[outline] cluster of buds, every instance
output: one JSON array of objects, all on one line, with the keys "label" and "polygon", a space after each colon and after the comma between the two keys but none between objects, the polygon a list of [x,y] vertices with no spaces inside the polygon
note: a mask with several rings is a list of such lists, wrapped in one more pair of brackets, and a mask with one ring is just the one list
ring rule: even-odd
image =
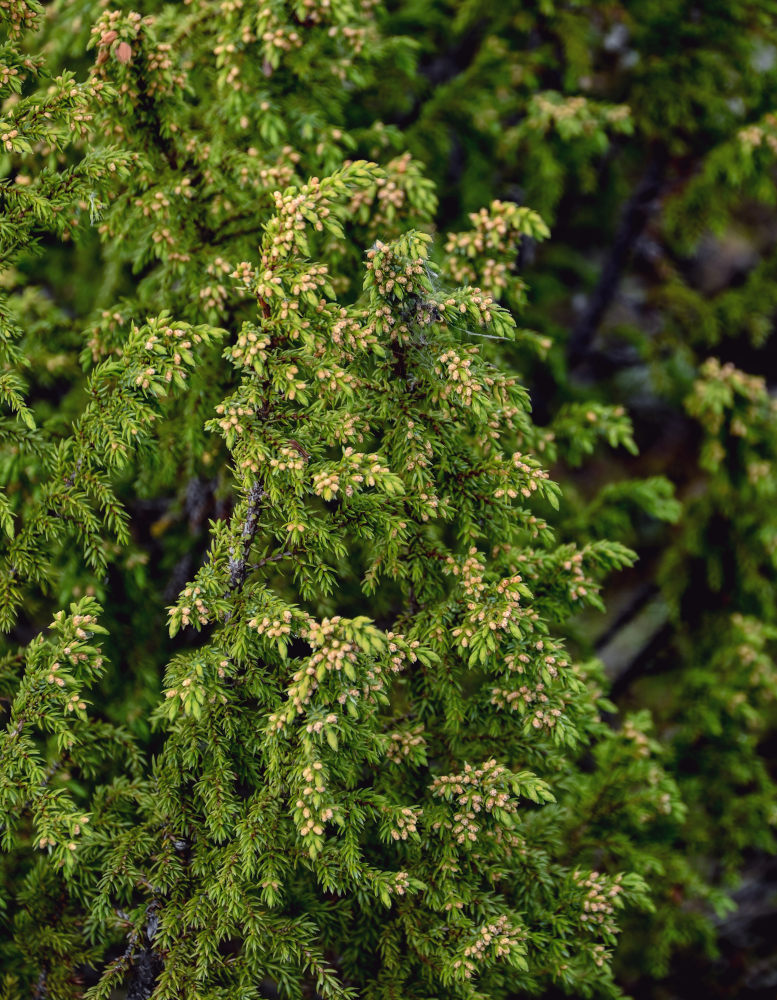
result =
[{"label": "cluster of buds", "polygon": [[[170,711],[174,716],[181,707],[186,714],[199,713],[206,702],[212,705],[218,701],[223,705],[227,703],[226,695],[217,691],[212,691],[209,695],[203,681],[207,670],[212,669],[212,662],[204,661],[187,662],[188,671],[180,679],[179,686],[169,686],[165,691],[165,697],[169,703]],[[229,665],[229,660],[221,659],[218,664],[215,671],[218,678],[223,679],[226,675],[226,669]]]},{"label": "cluster of buds", "polygon": [[245,432],[244,418],[251,416],[251,412],[249,408],[239,404],[219,404],[216,408],[216,412],[219,416],[218,423],[225,435],[241,435]]},{"label": "cluster of buds", "polygon": [[528,664],[535,664],[546,683],[548,683],[559,676],[559,671],[569,666],[568,660],[562,654],[548,639],[534,641],[532,655],[523,650],[510,653],[505,656],[503,663],[506,669],[511,673],[525,674]]},{"label": "cluster of buds", "polygon": [[[329,273],[326,265],[308,265],[296,271],[290,289],[292,296],[308,295],[323,287],[327,282]],[[321,301],[317,296],[313,296],[310,300],[315,306]]]},{"label": "cluster of buds", "polygon": [[[96,40],[97,50],[96,67],[104,67],[112,55],[122,65],[130,64],[135,53],[132,44],[136,39],[143,26],[151,24],[151,19],[145,19],[138,13],[133,11],[125,15],[118,9],[103,14],[91,30],[92,38]],[[105,76],[104,69],[100,71]]]},{"label": "cluster of buds", "polygon": [[[286,712],[272,714],[269,720],[270,728],[280,732],[294,715],[302,714],[310,703],[326,673],[340,673],[345,670],[348,676],[355,677],[355,666],[358,660],[359,650],[356,643],[340,635],[341,618],[337,616],[331,619],[326,618],[318,622],[311,618],[302,633],[315,651],[292,676],[292,682],[288,690],[288,708]],[[359,689],[353,689],[356,695]]]},{"label": "cluster of buds", "polygon": [[401,896],[405,895],[410,885],[410,878],[408,873],[401,871],[395,874],[390,882],[386,887],[390,895],[394,895]]},{"label": "cluster of buds", "polygon": [[322,389],[332,392],[349,392],[356,385],[358,381],[354,375],[343,368],[332,366],[320,366],[315,373],[316,377]]},{"label": "cluster of buds", "polygon": [[507,670],[512,673],[524,674],[528,665],[532,663],[532,659],[526,652],[514,652],[506,655],[503,662]]},{"label": "cluster of buds", "polygon": [[730,618],[738,642],[733,652],[736,659],[738,674],[740,666],[748,668],[748,681],[752,694],[762,689],[772,690],[775,684],[775,667],[774,658],[768,653],[767,634],[762,621],[737,613]]},{"label": "cluster of buds", "polygon": [[183,89],[186,84],[186,76],[184,72],[172,73],[174,63],[171,56],[172,46],[168,43],[157,43],[156,45],[147,49],[145,53],[148,82],[147,91],[149,95],[167,96],[171,94],[177,89]]},{"label": "cluster of buds", "polygon": [[[300,154],[290,146],[284,146],[279,155],[279,159],[273,164],[260,167],[253,182],[254,186],[270,191],[281,190],[291,185],[296,177],[296,168],[301,158]],[[247,181],[250,172],[248,166],[244,165],[241,169],[239,176],[243,184]],[[252,158],[258,157],[260,152],[254,147],[249,147],[246,154]],[[269,109],[268,102],[262,102],[261,109],[265,114]]]},{"label": "cluster of buds", "polygon": [[292,613],[290,609],[286,609],[282,613],[280,617],[275,617],[265,616],[260,619],[256,616],[247,622],[249,627],[256,630],[259,635],[266,635],[270,638],[279,638],[291,635],[292,625]]},{"label": "cluster of buds", "polygon": [[426,741],[424,737],[424,724],[419,724],[410,729],[399,730],[392,732],[389,736],[389,742],[387,750],[387,758],[394,763],[402,763],[412,756],[423,751],[426,747]]},{"label": "cluster of buds", "polygon": [[466,559],[459,563],[452,557],[447,558],[444,572],[461,576],[460,586],[466,599],[464,619],[450,632],[462,649],[469,648],[477,634],[486,630],[492,633],[509,631],[516,617],[524,617],[529,613],[520,606],[523,588],[523,578],[518,572],[501,579],[489,586],[484,579],[485,568],[482,555],[472,546]]},{"label": "cluster of buds", "polygon": [[[482,288],[490,293],[494,298],[498,298],[508,286],[509,268],[506,262],[487,258],[479,269],[478,283]],[[518,278],[513,279],[521,285],[524,283]]]},{"label": "cluster of buds", "polygon": [[[74,852],[77,847],[76,842],[68,838],[79,836],[90,821],[90,817],[87,813],[76,817],[71,817],[65,820],[66,828],[59,831],[65,837],[65,846],[69,851]],[[53,831],[49,831],[48,835],[41,836],[37,844],[38,848],[42,850],[55,848],[59,842],[57,835]]]},{"label": "cluster of buds", "polygon": [[152,242],[158,245],[164,243],[168,247],[174,247],[176,243],[175,238],[168,227],[162,227],[161,229],[155,230],[152,234]]},{"label": "cluster of buds", "polygon": [[583,96],[558,97],[554,99],[544,94],[538,94],[531,100],[530,116],[532,127],[542,126],[544,132],[551,126],[556,126],[565,122],[574,121],[588,134],[592,133],[600,121],[607,124],[623,123],[629,120],[631,112],[627,105],[616,105],[603,109]]},{"label": "cluster of buds", "polygon": [[337,725],[338,721],[338,716],[334,713],[328,713],[325,717],[317,719],[308,723],[305,728],[306,732],[310,735],[318,735],[325,731],[329,727]]},{"label": "cluster of buds", "polygon": [[462,624],[451,630],[451,634],[457,641],[458,646],[463,649],[467,649],[471,647],[476,636],[486,630],[491,633],[508,632],[516,618],[525,616],[523,609],[519,606],[520,594],[514,591],[506,591],[506,599],[481,606],[472,601],[467,604],[468,612]]},{"label": "cluster of buds", "polygon": [[[432,492],[423,489],[414,496],[410,500],[414,514],[420,521],[425,522],[437,517],[440,504],[439,498]],[[427,489],[433,489],[429,485]]]},{"label": "cluster of buds", "polygon": [[405,438],[414,445],[409,458],[405,466],[408,471],[412,471],[416,468],[427,468],[432,461],[434,453],[431,441],[424,436],[424,427],[412,419],[408,419],[405,425],[406,429]]},{"label": "cluster of buds", "polygon": [[556,707],[552,709],[537,709],[532,717],[531,722],[532,727],[536,729],[544,728],[551,729],[555,726],[557,721],[562,716],[562,711]]},{"label": "cluster of buds", "polygon": [[370,309],[371,318],[369,323],[379,335],[387,332],[391,341],[403,344],[410,343],[414,334],[408,322],[400,321],[395,308],[387,302]]},{"label": "cluster of buds", "polygon": [[187,368],[193,368],[196,362],[191,350],[194,343],[202,343],[203,337],[196,328],[182,327],[175,328],[165,325],[154,319],[149,319],[143,328],[133,328],[133,336],[150,356],[151,364],[143,364],[138,372],[137,367],[130,370],[137,372],[133,380],[135,385],[146,391],[153,384],[170,383],[175,379],[180,385],[188,378]]},{"label": "cluster of buds", "polygon": [[339,26],[334,24],[329,30],[329,35],[334,38],[340,36],[348,43],[353,56],[358,56],[362,51],[367,43],[369,36],[369,32],[367,28],[363,26],[345,25]]},{"label": "cluster of buds", "polygon": [[738,134],[739,141],[750,149],[766,145],[772,153],[777,153],[777,115],[772,113],[765,116],[761,125],[751,124],[741,129]]},{"label": "cluster of buds", "polygon": [[577,600],[581,597],[585,597],[588,593],[589,580],[586,576],[583,567],[584,557],[584,553],[580,552],[576,552],[568,559],[563,562],[563,569],[569,574],[568,585],[568,592],[571,600]]},{"label": "cluster of buds", "polygon": [[[54,688],[56,702],[66,713],[83,712],[88,707],[80,692],[72,690],[79,678],[95,679],[102,671],[104,661],[99,652],[89,645],[95,632],[104,633],[104,629],[98,625],[95,614],[78,612],[67,617],[63,611],[58,611],[51,625],[59,634],[59,641],[52,650],[50,662],[41,669],[41,680]],[[68,668],[79,668],[77,674]],[[65,687],[70,689],[66,695]]]},{"label": "cluster of buds", "polygon": [[346,447],[343,452],[343,460],[333,468],[330,466],[312,474],[312,488],[314,493],[326,500],[331,500],[340,492],[349,497],[362,487],[373,487],[379,484],[385,489],[389,484],[390,471],[378,454],[357,452],[351,447]]},{"label": "cluster of buds", "polygon": [[303,454],[292,446],[285,445],[280,447],[277,457],[270,458],[269,464],[271,468],[280,472],[288,471],[293,472],[299,472],[304,469],[307,461]]},{"label": "cluster of buds", "polygon": [[72,626],[74,627],[77,638],[82,639],[88,638],[89,633],[85,630],[96,624],[96,620],[95,616],[90,614],[85,615],[77,614],[71,618]]},{"label": "cluster of buds", "polygon": [[[479,280],[479,276],[485,271],[485,266],[478,270],[472,261],[464,257],[451,255],[446,258],[445,264],[446,266],[446,272],[450,277],[452,281],[461,286],[467,286],[476,284]],[[483,287],[492,290],[485,280],[482,280]],[[485,263],[492,263],[488,261]]]},{"label": "cluster of buds", "polygon": [[0,67],[0,87],[6,87],[12,78],[19,75],[19,71],[18,67],[8,65],[3,63]]},{"label": "cluster of buds", "polygon": [[621,730],[622,736],[634,745],[636,754],[641,757],[649,757],[651,752],[650,747],[650,740],[646,733],[637,727],[633,718],[629,717],[625,721]]},{"label": "cluster of buds", "polygon": [[[549,700],[548,696],[545,692],[545,685],[541,681],[532,687],[522,684],[520,688],[513,690],[507,690],[496,687],[492,689],[491,703],[502,709],[506,708],[513,712],[519,709],[523,711],[524,707],[534,703],[547,704]],[[560,715],[557,709],[556,714]]]},{"label": "cluster of buds", "polygon": [[151,366],[147,367],[138,374],[135,379],[135,385],[145,390],[149,388],[151,383],[152,378],[156,375],[156,369]]},{"label": "cluster of buds", "polygon": [[25,31],[32,29],[38,16],[38,11],[25,0],[0,0],[0,19],[7,24],[7,30],[11,39],[15,39]]},{"label": "cluster of buds", "polygon": [[391,838],[396,841],[403,840],[407,840],[411,836],[417,833],[417,826],[420,815],[420,809],[408,807],[401,807],[389,809],[390,833]]},{"label": "cluster of buds", "polygon": [[[376,179],[374,187],[362,189],[352,194],[349,206],[349,214],[367,224],[371,233],[390,231],[392,224],[397,216],[408,203],[411,193],[416,203],[419,192],[423,192],[428,183],[424,179],[420,166],[413,161],[409,153],[404,153],[388,162],[384,169],[385,173]],[[430,193],[427,198],[429,210],[433,205],[434,195]]]},{"label": "cluster of buds", "polygon": [[448,400],[454,393],[466,407],[471,405],[473,395],[483,388],[481,381],[473,374],[472,367],[479,352],[476,347],[466,348],[464,353],[469,356],[462,357],[457,351],[451,348],[443,353],[437,360],[434,370],[436,374],[446,379],[447,383],[439,392],[440,398]]},{"label": "cluster of buds", "polygon": [[[512,377],[506,378],[502,376],[498,378],[490,377],[484,380],[484,384],[492,388],[492,396],[498,403],[498,408],[489,415],[484,430],[484,436],[496,444],[505,432],[519,432],[519,440],[526,440],[521,432],[526,415],[526,409],[521,405],[517,405],[510,399],[510,393],[517,383],[517,379]],[[535,448],[539,451],[543,450],[536,442],[537,437],[544,444],[544,436],[539,434],[535,436]],[[504,494],[494,493],[498,497]]]},{"label": "cluster of buds", "polygon": [[65,706],[66,712],[72,712],[77,710],[84,711],[86,708],[86,704],[81,698],[80,694],[74,692],[70,697]]},{"label": "cluster of buds", "polygon": [[[61,655],[62,659],[67,659],[71,665],[82,664],[89,660],[89,656],[79,648],[79,643],[75,642],[69,644],[64,646],[61,651]],[[97,669],[101,668],[103,660],[100,656],[93,661],[93,666]]]},{"label": "cluster of buds", "polygon": [[236,367],[250,367],[258,372],[262,372],[267,358],[267,349],[270,345],[270,337],[259,330],[251,324],[245,323],[238,336],[236,344],[231,348],[231,360]]},{"label": "cluster of buds", "polygon": [[217,256],[208,264],[206,270],[209,275],[218,276],[230,275],[234,270],[233,266],[228,261],[224,260],[221,256]]},{"label": "cluster of buds", "polygon": [[202,590],[198,585],[185,587],[179,600],[189,602],[185,604],[179,604],[178,609],[180,616],[180,622],[182,626],[188,626],[194,619],[201,625],[207,624],[209,620],[208,609],[202,597]]},{"label": "cluster of buds", "polygon": [[312,658],[312,666],[316,667],[323,663],[328,671],[340,671],[346,663],[355,663],[358,656],[358,648],[355,642],[340,636],[342,619],[339,615],[331,618],[323,618],[319,623],[311,619],[306,634],[306,638],[309,643],[316,651]]},{"label": "cluster of buds", "polygon": [[[508,279],[521,237],[528,235],[541,238],[547,235],[547,229],[538,215],[530,210],[512,203],[496,200],[488,207],[469,215],[471,230],[450,234],[445,245],[447,273],[459,284],[472,284],[476,282],[489,293],[497,296],[508,286]],[[514,279],[522,289],[523,284],[518,277]]]},{"label": "cluster of buds", "polygon": [[295,823],[301,836],[307,837],[322,838],[324,831],[324,825],[333,818],[334,812],[332,808],[324,805],[325,786],[324,779],[324,768],[321,761],[314,761],[303,769],[301,777],[299,798],[296,800],[293,814]]},{"label": "cluster of buds", "polygon": [[[354,623],[337,616],[319,621],[307,616],[299,634],[313,647],[314,652],[305,659],[293,675],[287,693],[287,704],[285,710],[271,715],[268,721],[270,731],[281,732],[296,716],[304,713],[327,675],[334,675],[340,679],[344,676],[352,683],[335,684],[335,690],[319,699],[322,705],[338,702],[353,713],[358,700],[373,702],[385,691],[384,668],[378,660],[379,651],[388,656],[391,670],[398,670],[408,660],[413,661],[417,646],[397,635],[384,636],[371,626],[362,643]],[[362,646],[372,659],[361,671],[361,678],[357,683],[357,668]]]},{"label": "cluster of buds", "polygon": [[496,960],[509,957],[514,950],[523,945],[526,936],[522,930],[512,925],[508,917],[503,914],[481,925],[470,938],[469,943],[464,946],[453,963],[453,967],[461,978],[468,979],[474,975],[477,969],[489,958]]},{"label": "cluster of buds", "polygon": [[363,442],[366,434],[370,432],[369,424],[359,415],[352,413],[339,414],[336,424],[332,428],[333,438],[335,442],[342,445],[352,441],[358,444]]},{"label": "cluster of buds", "polygon": [[766,481],[770,475],[772,468],[770,461],[756,461],[748,464],[746,469],[748,481],[751,485],[755,486]]},{"label": "cluster of buds", "polygon": [[[303,40],[299,32],[289,25],[284,25],[273,28],[269,26],[263,30],[260,37],[263,44],[265,58],[274,66],[278,65],[273,49],[285,52],[300,48],[303,44]],[[272,9],[268,6],[261,9],[257,16],[257,23],[261,29],[268,14],[272,15]]]},{"label": "cluster of buds", "polygon": [[[292,400],[296,398],[297,394],[305,389],[308,384],[302,379],[298,379],[299,369],[296,364],[291,364],[278,371],[276,378],[276,384],[282,393],[287,399]],[[285,318],[282,313],[280,318]]]},{"label": "cluster of buds", "polygon": [[487,586],[484,581],[485,569],[485,563],[483,554],[479,552],[476,546],[470,546],[467,555],[463,560],[451,556],[447,556],[444,572],[460,578],[460,586],[465,596],[473,600],[480,598]]},{"label": "cluster of buds", "polygon": [[[771,396],[763,377],[750,375],[738,369],[731,363],[722,364],[717,358],[707,360],[701,367],[699,380],[694,384],[693,393],[686,403],[688,411],[702,423],[709,434],[719,434],[728,420],[728,429],[739,436],[752,438],[766,426],[771,426],[777,415],[777,398]],[[719,441],[710,441],[705,446],[705,465],[713,467],[724,460],[726,453],[723,443]]]},{"label": "cluster of buds", "polygon": [[446,828],[450,829],[457,843],[461,845],[468,841],[475,844],[481,826],[475,820],[475,812],[472,810],[456,811],[453,816],[453,822],[445,824]]},{"label": "cluster of buds", "polygon": [[199,292],[199,296],[202,305],[205,310],[213,310],[218,313],[222,313],[228,297],[228,289],[221,283],[207,285],[202,287]]},{"label": "cluster of buds", "polygon": [[608,934],[616,934],[616,929],[613,918],[619,903],[618,898],[622,891],[621,874],[611,878],[596,871],[588,873],[575,871],[572,876],[574,883],[584,891],[580,921],[588,929]]},{"label": "cluster of buds", "polygon": [[462,773],[455,775],[446,775],[435,778],[430,787],[434,796],[455,802],[461,808],[453,815],[453,823],[437,821],[433,826],[450,828],[458,844],[476,842],[479,826],[475,817],[480,813],[490,813],[495,809],[512,812],[518,807],[509,790],[509,782],[512,776],[508,769],[491,759],[478,767],[466,764]]},{"label": "cluster of buds", "polygon": [[517,245],[518,238],[523,235],[535,235],[533,229],[539,229],[539,235],[547,232],[545,225],[536,213],[525,207],[495,199],[490,205],[468,215],[473,229],[467,232],[453,233],[449,237],[444,250],[448,253],[457,253],[472,258],[492,251],[512,252]]},{"label": "cluster of buds", "polygon": [[338,318],[334,323],[330,332],[330,339],[336,345],[354,353],[359,353],[368,351],[379,341],[374,321],[370,320],[366,313],[350,313],[342,307]]},{"label": "cluster of buds", "polygon": [[541,484],[549,479],[549,474],[537,464],[528,459],[519,451],[512,455],[511,460],[514,470],[519,474],[521,482],[520,493],[524,498],[528,498],[539,489]]},{"label": "cluster of buds", "polygon": [[[323,231],[324,221],[330,214],[330,208],[324,203],[319,177],[313,177],[304,188],[284,192],[278,191],[274,192],[276,215],[265,231],[272,238],[268,256],[268,266],[289,255],[297,245],[301,233],[311,224],[316,231]],[[264,279],[280,284],[280,280],[269,271],[269,277]],[[257,288],[257,293],[266,298],[275,293],[273,288],[266,295]]]},{"label": "cluster of buds", "polygon": [[254,269],[250,262],[246,261],[239,262],[229,276],[249,288],[253,282],[255,275]]},{"label": "cluster of buds", "polygon": [[421,645],[419,640],[409,640],[397,633],[388,630],[386,634],[388,656],[389,660],[388,665],[392,673],[400,673],[408,663],[415,663],[417,659],[417,651]]},{"label": "cluster of buds", "polygon": [[[121,66],[129,68],[136,62],[141,49],[145,65],[143,78],[148,96],[166,96],[186,86],[186,73],[174,69],[171,43],[155,43],[150,36],[141,37],[154,23],[153,17],[142,17],[139,13],[132,11],[126,14],[119,10],[103,13],[90,33],[98,51],[92,76],[99,82],[108,79],[112,59]],[[122,94],[136,101],[139,95],[135,85],[140,77],[136,74],[128,75],[125,69],[119,89]]]},{"label": "cluster of buds", "polygon": [[100,322],[92,327],[87,344],[92,356],[92,360],[96,363],[111,350],[105,341],[114,339],[111,335],[116,334],[125,321],[121,313],[117,311],[102,310]]},{"label": "cluster of buds", "polygon": [[419,289],[418,277],[426,274],[426,268],[423,261],[410,259],[396,255],[390,246],[377,240],[375,244],[367,253],[366,269],[374,277],[377,289],[381,295],[405,293],[410,294]]},{"label": "cluster of buds", "polygon": [[61,669],[61,665],[57,660],[50,666],[50,671],[47,676],[47,682],[51,684],[55,684],[60,687],[64,687],[66,683],[65,678],[57,673]]},{"label": "cluster of buds", "polygon": [[8,152],[12,152],[14,149],[14,141],[20,134],[19,129],[14,127],[9,129],[3,130],[3,123],[0,123],[0,141]]},{"label": "cluster of buds", "polygon": [[303,0],[299,5],[304,12],[304,21],[309,24],[320,24],[331,19],[333,7],[333,0]]},{"label": "cluster of buds", "polygon": [[177,196],[192,199],[195,197],[196,193],[192,185],[191,179],[185,175],[173,188],[173,193]]}]

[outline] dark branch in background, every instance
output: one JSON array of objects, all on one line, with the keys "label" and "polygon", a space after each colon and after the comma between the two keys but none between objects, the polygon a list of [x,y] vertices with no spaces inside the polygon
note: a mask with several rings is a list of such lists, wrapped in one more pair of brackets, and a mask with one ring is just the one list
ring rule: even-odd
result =
[{"label": "dark branch in background", "polygon": [[633,659],[621,665],[613,677],[609,696],[615,701],[623,697],[633,684],[647,675],[667,672],[676,666],[676,659],[667,657],[672,649],[672,641],[675,633],[671,622],[665,622],[649,635],[645,644],[637,650]]},{"label": "dark branch in background", "polygon": [[620,633],[623,628],[629,624],[658,593],[658,587],[654,580],[650,580],[638,588],[624,608],[596,641],[596,651],[599,656],[607,645]]},{"label": "dark branch in background", "polygon": [[163,968],[163,963],[160,957],[148,945],[139,955],[135,961],[132,978],[129,984],[126,996],[128,1000],[146,1000],[154,991],[158,976]]},{"label": "dark branch in background", "polygon": [[615,699],[623,696],[634,682],[647,674],[670,668],[672,660],[666,656],[670,648],[673,632],[668,608],[655,581],[651,580],[635,588],[624,608],[596,642],[596,654],[603,664],[611,683],[611,696]]},{"label": "dark branch in background", "polygon": [[159,974],[163,971],[164,963],[161,957],[153,948],[152,941],[158,927],[158,918],[156,914],[157,904],[153,903],[149,907],[147,913],[148,918],[145,931],[146,942],[143,948],[136,955],[133,960],[132,974],[128,984],[126,1000],[148,1000],[155,988]]},{"label": "dark branch in background", "polygon": [[48,997],[47,980],[47,966],[44,965],[41,969],[33,994],[34,1000],[44,1000]]},{"label": "dark branch in background", "polygon": [[614,298],[626,267],[636,243],[644,229],[663,188],[666,175],[668,159],[665,149],[657,146],[653,150],[646,169],[636,188],[623,207],[614,240],[597,283],[582,316],[573,330],[568,345],[568,356],[570,364],[573,368],[580,365],[587,357],[600,325]]},{"label": "dark branch in background", "polygon": [[[473,64],[478,54],[484,37],[476,31],[471,31],[446,51],[436,51],[431,59],[421,61],[419,68],[420,74],[428,83],[431,91],[441,88],[466,72]],[[428,100],[422,96],[417,96],[410,109],[395,116],[392,124],[396,124],[403,129],[408,129],[420,119]]]}]

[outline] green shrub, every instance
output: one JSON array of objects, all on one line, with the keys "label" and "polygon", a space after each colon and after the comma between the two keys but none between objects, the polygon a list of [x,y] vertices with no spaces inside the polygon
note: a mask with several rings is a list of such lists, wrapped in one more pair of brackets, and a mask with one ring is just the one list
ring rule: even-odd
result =
[{"label": "green shrub", "polygon": [[[581,267],[577,229],[564,221],[564,189],[578,184],[588,212],[608,219],[612,198],[591,186],[614,135],[639,162],[639,139],[678,128],[652,79],[633,73],[645,103],[626,111],[621,91],[588,101],[543,85],[558,46],[533,44],[526,74],[515,45],[547,30],[579,73],[595,60],[587,6],[511,11],[462,5],[452,26],[444,4],[376,8],[372,2],[197,0],[178,4],[53,3],[4,4],[0,326],[2,417],[0,739],[2,997],[223,997],[504,998],[548,992],[617,997],[642,962],[661,974],[680,943],[712,939],[710,916],[752,847],[770,848],[775,792],[758,747],[773,712],[771,521],[772,406],[766,385],[725,365],[651,357],[656,384],[703,426],[705,487],[676,499],[663,467],[639,462],[631,418],[609,385],[575,383],[557,339],[564,266]],[[631,546],[658,564],[676,671],[669,700],[648,676],[622,709],[609,700],[605,667],[593,656],[605,577],[635,563]],[[448,73],[476,46],[470,67],[426,94],[413,52],[436,49],[441,32],[452,51]],[[698,54],[671,70],[691,87],[717,81],[709,24]],[[458,142],[483,151],[459,177],[443,176],[452,121]],[[651,3],[634,37],[651,53],[668,5]],[[728,584],[728,553],[713,543],[719,522],[736,526],[737,584]],[[725,607],[705,598],[703,621],[687,612],[689,586],[733,592]],[[729,90],[697,130],[725,137]],[[520,158],[530,209],[498,176]],[[550,250],[527,282],[516,266],[543,239]],[[693,198],[714,198],[723,185],[713,161]],[[663,558],[652,555],[682,512],[686,513]],[[666,224],[688,239],[681,200]],[[437,175],[443,208],[421,162]],[[552,240],[537,207],[561,232]],[[613,972],[617,944],[627,971]]]}]

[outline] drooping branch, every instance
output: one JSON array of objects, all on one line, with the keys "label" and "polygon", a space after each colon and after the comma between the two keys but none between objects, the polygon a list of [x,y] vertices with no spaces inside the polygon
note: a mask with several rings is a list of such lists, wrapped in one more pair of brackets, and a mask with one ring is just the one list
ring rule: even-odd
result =
[{"label": "drooping branch", "polygon": [[[154,991],[159,976],[165,965],[163,958],[153,945],[153,941],[158,923],[156,911],[160,904],[156,899],[149,909],[149,916],[145,932],[146,941],[143,947],[134,957],[130,977],[127,983],[127,1000],[148,1000]],[[240,543],[238,552],[233,546],[229,551],[229,592],[235,591],[241,588],[252,566],[249,562],[250,551],[258,528],[258,521],[263,499],[266,495],[265,490],[257,480],[250,488],[247,499],[248,506],[240,533]]]},{"label": "drooping branch", "polygon": [[241,589],[250,567],[248,560],[250,551],[258,526],[258,519],[261,508],[261,504],[266,494],[260,482],[254,482],[248,494],[248,508],[241,532],[240,554],[236,556],[234,548],[230,549],[229,567],[230,573],[229,589],[232,591]]},{"label": "drooping branch", "polygon": [[596,286],[580,319],[571,334],[568,345],[568,360],[573,368],[579,366],[587,357],[602,321],[614,298],[635,245],[642,233],[664,187],[668,163],[667,151],[661,146],[656,146],[653,150],[644,173],[629,199],[624,204],[613,242]]},{"label": "drooping branch", "polygon": [[132,975],[128,985],[126,996],[128,1000],[148,1000],[155,989],[158,977],[164,967],[161,957],[148,945],[139,953],[134,962]]}]

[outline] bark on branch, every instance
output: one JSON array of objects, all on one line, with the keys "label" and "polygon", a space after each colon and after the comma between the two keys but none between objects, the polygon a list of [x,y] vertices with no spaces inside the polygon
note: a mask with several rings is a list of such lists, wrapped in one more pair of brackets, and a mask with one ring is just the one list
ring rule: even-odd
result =
[{"label": "bark on branch", "polygon": [[230,550],[229,566],[230,574],[229,587],[230,591],[238,590],[242,587],[250,567],[248,560],[249,553],[258,527],[258,520],[262,502],[266,494],[260,483],[255,482],[250,489],[248,496],[248,509],[241,533],[240,553],[236,556],[234,548]]},{"label": "bark on branch", "polygon": [[615,296],[627,264],[637,241],[641,235],[663,188],[668,164],[668,157],[663,147],[654,147],[644,174],[632,194],[623,207],[613,243],[595,288],[581,317],[571,334],[568,346],[568,357],[571,368],[579,366],[587,357],[600,325]]}]

